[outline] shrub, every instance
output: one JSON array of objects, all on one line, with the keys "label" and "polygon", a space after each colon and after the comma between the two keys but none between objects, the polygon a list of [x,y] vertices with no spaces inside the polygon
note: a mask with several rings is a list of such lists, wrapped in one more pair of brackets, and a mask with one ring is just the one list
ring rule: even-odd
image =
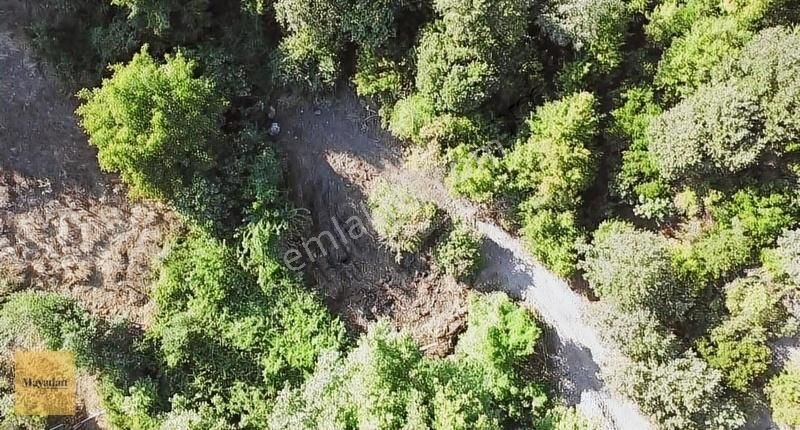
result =
[{"label": "shrub", "polygon": [[766,390],[768,396],[770,400],[773,416],[777,422],[783,425],[791,427],[800,426],[800,368],[796,367],[789,367],[782,373],[771,379]]},{"label": "shrub", "polygon": [[100,328],[98,321],[75,300],[57,294],[28,291],[11,295],[0,309],[0,345],[7,351],[18,347],[41,348],[48,350],[67,350],[75,354],[77,364],[82,367],[91,367],[97,365],[97,342]]},{"label": "shrub", "polygon": [[599,297],[615,302],[623,311],[647,310],[654,313],[661,322],[669,323],[681,320],[691,304],[690,295],[680,285],[671,262],[672,249],[669,242],[658,234],[637,230],[631,224],[615,221],[603,223],[595,232],[592,244],[587,250],[581,267],[586,271],[585,277]]},{"label": "shrub", "polygon": [[425,126],[431,123],[434,119],[434,109],[432,103],[427,99],[420,95],[413,95],[398,101],[392,109],[388,127],[394,136],[403,139],[415,141],[419,141],[420,131]]},{"label": "shrub", "polygon": [[424,201],[416,197],[408,190],[403,189],[385,182],[380,182],[370,193],[368,197],[368,203],[371,213],[373,226],[376,231],[387,244],[390,249],[395,252],[398,258],[404,253],[413,253],[419,251],[422,245],[439,225],[440,214],[438,209],[434,203]]},{"label": "shrub", "polygon": [[682,36],[690,30],[696,22],[714,12],[718,2],[711,0],[692,0],[688,1],[670,0],[659,2],[648,16],[649,21],[645,29],[648,37],[660,46],[668,47],[675,37]]},{"label": "shrub", "polygon": [[736,192],[730,199],[718,207],[712,208],[711,213],[718,225],[731,229],[735,224],[739,225],[751,240],[754,248],[759,248],[772,245],[783,229],[792,225],[798,217],[798,202],[796,197],[784,190],[761,190],[749,188],[745,188]]},{"label": "shrub", "polygon": [[507,176],[504,172],[502,160],[490,154],[475,155],[466,145],[460,145],[446,152],[450,168],[445,182],[456,194],[464,196],[478,203],[487,203],[507,187]]},{"label": "shrub", "polygon": [[649,152],[649,139],[647,131],[651,120],[663,112],[655,102],[652,90],[641,88],[633,88],[623,93],[624,105],[612,112],[614,133],[629,142],[629,147],[623,153],[621,168],[616,177],[614,187],[616,192],[628,203],[635,205],[635,213],[640,216],[661,221],[672,213],[671,191],[669,186],[661,175],[654,156]]},{"label": "shrub", "polygon": [[536,426],[536,430],[593,430],[598,427],[583,415],[574,407],[557,406],[548,411],[546,416]]},{"label": "shrub", "polygon": [[157,64],[144,47],[127,65],[113,65],[113,76],[105,80],[100,88],[78,93],[84,103],[76,110],[92,144],[97,147],[100,164],[104,169],[119,172],[133,194],[148,197],[171,198],[186,185],[186,177],[206,169],[210,157],[209,148],[211,142],[218,138],[224,104],[217,94],[212,83],[207,78],[194,78],[195,63],[180,55],[167,56],[165,64]]},{"label": "shrub", "polygon": [[577,250],[579,242],[583,237],[583,233],[576,224],[574,213],[568,212],[563,212],[547,209],[538,209],[535,205],[527,204],[522,207],[521,233],[526,245],[537,259],[550,269],[562,276],[571,276],[575,271],[578,259]]},{"label": "shrub", "polygon": [[675,262],[678,268],[682,281],[688,285],[694,285],[698,290],[712,283],[723,279],[746,267],[754,259],[752,243],[740,225],[735,224],[730,228],[713,228],[703,234],[696,240],[680,248],[675,255]]},{"label": "shrub", "polygon": [[436,117],[419,129],[417,144],[431,144],[440,149],[445,150],[462,145],[470,148],[479,147],[486,144],[487,139],[480,127],[467,117],[456,116],[447,114]]},{"label": "shrub", "polygon": [[389,59],[380,57],[371,51],[367,50],[361,50],[358,54],[355,74],[353,78],[357,94],[362,97],[372,97],[384,104],[393,103],[401,98],[402,93],[404,86],[402,71],[399,64]]},{"label": "shrub", "polygon": [[518,369],[532,353],[540,332],[529,313],[515,305],[502,293],[470,301],[469,327],[459,342],[456,354],[446,359],[424,358],[411,337],[392,332],[384,321],[374,326],[359,341],[357,347],[345,356],[330,353],[321,358],[313,375],[302,385],[297,387],[287,386],[279,395],[269,420],[270,428],[319,428],[329,425],[344,428],[462,429],[530,425],[544,399],[540,388],[524,383]]},{"label": "shrub", "polygon": [[304,30],[289,35],[283,38],[274,54],[273,60],[277,81],[282,85],[311,93],[318,93],[332,90],[339,75],[340,63],[335,48],[326,43],[317,43],[312,32]]},{"label": "shrub", "polygon": [[255,403],[247,407],[253,410],[238,410],[233,396],[243,390],[250,396],[272,396],[288,381],[299,382],[313,367],[321,351],[339,348],[343,340],[343,328],[327,311],[313,294],[299,287],[293,279],[280,270],[280,264],[271,260],[255,260],[252,253],[243,254],[245,267],[255,271],[262,265],[270,265],[275,269],[258,272],[258,278],[240,266],[235,249],[204,234],[195,233],[174,246],[162,265],[160,277],[153,293],[157,308],[155,322],[150,332],[168,369],[183,383],[172,388],[199,405],[207,402],[218,405],[216,415],[226,423],[238,416],[242,419],[259,419],[253,415],[262,413]]},{"label": "shrub", "polygon": [[535,193],[540,204],[545,207],[563,209],[576,207],[579,203],[580,194],[591,180],[594,170],[594,162],[589,146],[597,131],[598,118],[594,110],[595,99],[590,93],[579,93],[555,102],[548,103],[539,108],[526,123],[530,135],[526,140],[519,142],[505,160],[512,177],[512,182],[516,188],[522,191]]},{"label": "shrub", "polygon": [[454,228],[447,236],[437,247],[434,255],[436,264],[439,269],[445,273],[454,277],[459,280],[468,281],[472,279],[480,270],[482,263],[480,250],[481,238],[475,231],[462,224],[457,224]]}]

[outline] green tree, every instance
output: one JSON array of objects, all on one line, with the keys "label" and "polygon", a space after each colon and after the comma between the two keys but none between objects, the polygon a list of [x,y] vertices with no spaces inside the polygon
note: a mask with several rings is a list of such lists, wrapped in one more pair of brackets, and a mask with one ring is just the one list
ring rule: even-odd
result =
[{"label": "green tree", "polygon": [[85,102],[76,110],[89,137],[90,143],[98,148],[98,157],[102,168],[120,173],[134,195],[170,199],[186,186],[194,173],[206,170],[211,163],[210,147],[220,137],[220,128],[225,104],[215,90],[213,83],[206,79],[194,77],[195,63],[181,55],[167,56],[164,64],[157,64],[144,47],[128,64],[113,66],[113,76],[105,80],[99,89],[80,91],[79,96]]},{"label": "green tree", "polygon": [[736,173],[756,163],[765,151],[765,141],[763,137],[765,119],[762,108],[754,98],[733,85],[715,85],[700,89],[691,97],[651,121],[648,131],[649,147],[662,175],[669,180],[683,179],[717,173]]},{"label": "green tree", "polygon": [[585,53],[591,61],[596,62],[601,71],[609,71],[619,65],[622,59],[622,49],[628,25],[632,16],[630,7],[622,0],[603,0],[599,1],[577,0],[552,0],[547,2],[544,11],[537,19],[537,24],[543,29],[550,39],[562,46],[572,45],[576,50]]},{"label": "green tree", "polygon": [[578,259],[577,250],[584,237],[584,233],[577,223],[573,212],[539,208],[536,201],[527,201],[520,207],[521,227],[520,231],[527,247],[539,261],[559,275],[566,277],[571,276],[575,271]]},{"label": "green tree", "polygon": [[468,328],[459,341],[455,354],[448,358],[424,358],[415,343],[409,336],[393,332],[385,322],[375,325],[359,341],[357,347],[345,356],[334,354],[323,355],[314,373],[303,385],[296,387],[287,386],[279,395],[269,421],[271,429],[295,428],[322,429],[334,424],[337,428],[426,429],[500,429],[505,427],[530,425],[544,400],[541,389],[524,381],[519,367],[532,355],[541,332],[529,313],[512,302],[502,293],[470,300]]},{"label": "green tree", "polygon": [[533,192],[541,207],[556,208],[573,208],[579,206],[580,194],[593,178],[594,168],[594,160],[590,149],[592,141],[597,133],[598,119],[595,109],[595,99],[592,94],[584,92],[572,95],[558,101],[548,103],[538,108],[526,123],[527,131],[527,139],[521,140],[507,156],[505,160],[512,177],[512,184],[519,190],[525,192]]},{"label": "green tree", "polygon": [[739,22],[733,17],[721,17],[709,16],[697,20],[687,34],[676,39],[666,51],[660,63],[655,79],[656,84],[677,99],[687,97],[704,84],[711,82],[712,74],[715,68],[728,59],[735,57],[748,40],[752,37],[752,33],[741,26]]},{"label": "green tree", "polygon": [[794,151],[800,149],[797,144],[800,133],[800,109],[796,102],[800,94],[800,44],[800,30],[781,27],[776,27],[761,31],[744,48],[740,56],[721,72],[722,77],[736,82],[739,87],[758,100],[766,117],[765,139],[770,146],[779,153]]},{"label": "green tree", "polygon": [[614,304],[602,303],[592,311],[592,320],[602,339],[612,345],[626,357],[636,362],[657,362],[669,360],[677,356],[680,349],[679,341],[675,335],[668,332],[655,316],[654,312],[646,309],[640,309],[629,312],[623,312]]},{"label": "green tree", "polygon": [[373,1],[361,0],[352,1],[346,0],[277,0],[274,4],[276,18],[288,35],[282,40],[276,57],[279,77],[284,83],[293,84],[310,91],[330,90],[341,72],[341,55],[347,43],[352,43],[373,55],[386,47],[388,41],[394,37],[396,32],[395,16],[405,3],[388,0]]},{"label": "green tree", "polygon": [[789,367],[782,373],[770,380],[769,384],[766,390],[772,407],[773,415],[777,422],[785,426],[794,427],[800,426],[800,367]]},{"label": "green tree", "polygon": [[611,384],[638,403],[644,412],[650,415],[662,428],[670,430],[731,430],[739,428],[745,423],[745,416],[730,400],[725,399],[721,373],[709,367],[707,363],[690,351],[677,358],[658,363],[629,363],[619,366],[609,377]]},{"label": "green tree", "polygon": [[800,287],[800,229],[790,230],[786,229],[777,240],[777,246],[773,249],[766,251],[764,258],[766,267],[778,278],[787,278],[790,284]]},{"label": "green tree", "polygon": [[616,303],[624,311],[647,310],[654,313],[661,321],[667,323],[681,320],[691,303],[691,295],[681,287],[671,262],[672,249],[668,240],[654,233],[639,230],[627,223],[616,221],[603,223],[595,232],[592,244],[587,250],[582,266],[586,272],[585,276],[598,296]]},{"label": "green tree", "polygon": [[[494,98],[515,100],[519,98],[518,90],[520,84],[525,84],[525,77],[535,75],[539,68],[538,60],[531,58],[532,50],[528,49],[527,24],[529,16],[529,3],[519,0],[488,1],[436,0],[433,8],[442,16],[425,30],[418,48],[416,86],[419,91],[433,100],[438,110],[459,113],[472,111]],[[501,105],[509,105],[509,100],[501,101]]]}]

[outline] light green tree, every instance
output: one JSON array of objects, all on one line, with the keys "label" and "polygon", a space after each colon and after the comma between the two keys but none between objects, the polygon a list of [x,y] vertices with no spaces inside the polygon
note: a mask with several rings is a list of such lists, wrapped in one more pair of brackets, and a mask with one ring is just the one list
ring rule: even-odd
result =
[{"label": "light green tree", "polygon": [[78,96],[84,101],[77,111],[81,125],[89,136],[90,143],[98,148],[98,159],[103,169],[120,173],[134,195],[170,199],[187,184],[193,174],[207,169],[211,162],[210,148],[220,137],[220,130],[225,104],[216,91],[212,82],[202,77],[195,77],[195,63],[181,55],[167,56],[163,64],[157,63],[147,52],[146,47],[127,64],[113,66],[113,76],[103,81],[101,88],[81,91]]}]

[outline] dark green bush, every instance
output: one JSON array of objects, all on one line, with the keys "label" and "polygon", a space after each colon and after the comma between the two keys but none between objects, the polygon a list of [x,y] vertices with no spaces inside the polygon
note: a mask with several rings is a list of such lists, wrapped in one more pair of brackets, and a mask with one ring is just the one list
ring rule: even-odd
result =
[{"label": "dark green bush", "polygon": [[436,248],[434,254],[435,263],[438,268],[445,273],[463,281],[469,281],[479,272],[482,262],[480,250],[481,238],[477,232],[462,224],[457,224],[441,243]]}]

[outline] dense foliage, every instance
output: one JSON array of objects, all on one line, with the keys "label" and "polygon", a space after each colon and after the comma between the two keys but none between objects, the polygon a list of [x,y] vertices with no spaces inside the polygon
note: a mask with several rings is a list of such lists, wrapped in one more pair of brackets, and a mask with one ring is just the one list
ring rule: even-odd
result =
[{"label": "dense foliage", "polygon": [[[452,358],[441,360],[424,357],[410,339],[380,324],[350,350],[341,325],[275,256],[294,215],[280,194],[280,166],[264,134],[269,101],[291,94],[329,95],[352,82],[358,95],[377,105],[385,127],[398,138],[437,154],[451,192],[470,199],[518,233],[537,260],[564,277],[583,277],[602,310],[594,318],[606,340],[620,352],[607,379],[664,429],[730,429],[743,425],[748,404],[770,401],[776,421],[798,426],[796,368],[772,369],[772,340],[795,333],[800,310],[800,6],[791,0],[563,0],[527,1],[205,0],[46,0],[34,7],[33,43],[72,84],[100,87],[82,91],[78,114],[104,169],[119,172],[135,195],[167,201],[189,220],[191,231],[174,241],[152,293],[158,309],[153,326],[134,344],[139,364],[87,358],[87,367],[109,374],[104,391],[110,421],[119,428],[263,428],[272,427],[493,428],[512,425],[567,428],[586,425],[569,410],[544,410],[542,391],[522,373],[539,333],[530,316],[497,296],[473,303],[469,327]],[[414,253],[440,239],[434,250],[435,268],[466,280],[477,267],[477,239],[461,227],[447,232],[439,208],[408,191],[381,183],[368,196],[375,231],[398,256]],[[36,329],[50,347],[89,351],[117,329],[92,318],[59,297],[11,294],[0,315],[2,338]],[[17,284],[2,281],[4,296]]]}]

